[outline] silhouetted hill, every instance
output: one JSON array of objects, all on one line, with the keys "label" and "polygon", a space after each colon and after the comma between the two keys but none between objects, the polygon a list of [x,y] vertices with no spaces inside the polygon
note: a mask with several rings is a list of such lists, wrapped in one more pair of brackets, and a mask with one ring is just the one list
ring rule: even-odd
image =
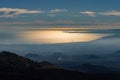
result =
[{"label": "silhouetted hill", "polygon": [[119,74],[97,74],[83,73],[75,71],[72,71],[61,69],[52,64],[48,62],[42,61],[44,62],[40,62],[40,63],[21,56],[19,56],[14,53],[3,51],[1,52],[0,53],[0,80],[120,80]]},{"label": "silhouetted hill", "polygon": [[2,66],[0,68],[8,67],[14,69],[19,69],[17,70],[21,69],[19,70],[24,69],[36,69],[36,70],[40,69],[44,69],[45,68],[46,70],[45,66],[49,69],[56,69],[58,68],[53,65],[53,64],[46,62],[42,62],[40,63],[27,58],[25,58],[21,56],[19,56],[14,53],[9,52],[5,51],[1,51],[3,52],[0,52],[0,64],[1,62],[0,66]]},{"label": "silhouetted hill", "polygon": [[117,70],[113,68],[109,67],[107,67],[99,65],[92,64],[88,63],[85,63],[79,66],[73,68],[79,71],[90,73],[117,73]]},{"label": "silhouetted hill", "polygon": [[73,80],[73,78],[80,79],[82,75],[82,73],[71,71],[61,69],[50,63],[45,61],[39,63],[39,62],[34,61],[27,58],[25,58],[21,56],[19,56],[14,53],[9,52],[5,51],[1,51],[3,52],[0,52],[0,80],[12,80],[10,79],[15,80],[62,80],[60,79],[64,80],[63,79],[69,80]]}]

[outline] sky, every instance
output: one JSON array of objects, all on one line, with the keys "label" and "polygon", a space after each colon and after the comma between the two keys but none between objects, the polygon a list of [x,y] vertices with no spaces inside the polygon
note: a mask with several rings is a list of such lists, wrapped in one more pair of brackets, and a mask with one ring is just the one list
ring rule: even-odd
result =
[{"label": "sky", "polygon": [[26,0],[0,0],[0,26],[4,25],[7,26],[34,26],[38,27],[45,26],[89,26],[95,26],[108,25],[108,29],[110,27],[109,24],[111,25],[115,25],[116,26],[111,28],[119,28],[118,26],[119,24],[120,18],[120,8],[119,10],[120,4],[119,6],[120,1],[118,0],[28,0],[30,1]]},{"label": "sky", "polygon": [[[72,28],[96,28],[119,29],[120,23],[120,4],[119,6],[120,0],[0,0],[0,40],[3,41],[10,42],[6,39],[12,38],[19,39],[15,37],[16,32],[27,30],[43,28]],[[14,42],[17,41],[19,40],[10,40]]]}]

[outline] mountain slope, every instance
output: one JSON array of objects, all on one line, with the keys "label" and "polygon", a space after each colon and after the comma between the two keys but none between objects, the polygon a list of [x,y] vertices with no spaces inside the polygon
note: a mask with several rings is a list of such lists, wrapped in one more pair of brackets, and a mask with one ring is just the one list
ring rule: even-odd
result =
[{"label": "mountain slope", "polygon": [[19,69],[17,70],[21,69],[19,70],[24,69],[43,69],[44,66],[50,66],[50,69],[57,69],[55,66],[49,63],[43,64],[45,63],[39,63],[30,59],[22,57],[23,56],[19,56],[14,53],[3,51],[1,52],[0,53],[0,64],[1,62],[0,66],[2,66],[0,68],[4,68],[8,67],[14,69]]},{"label": "mountain slope", "polygon": [[14,53],[3,51],[1,52],[0,53],[0,79],[3,80],[11,80],[9,79],[16,80],[50,80],[48,79],[53,80],[59,80],[64,79],[69,80],[78,79],[76,78],[80,79],[82,75],[82,73],[71,71],[61,69],[52,64],[48,62],[46,62],[44,61],[39,63],[39,62],[34,61],[27,58],[25,58],[21,56],[19,56]]},{"label": "mountain slope", "polygon": [[46,61],[40,63],[38,62],[33,61],[27,58],[25,58],[21,56],[19,56],[14,53],[3,51],[4,52],[0,52],[0,80],[120,80],[120,78],[119,74],[95,74],[83,73],[75,71],[72,71],[61,69],[52,64],[48,62],[44,62]]},{"label": "mountain slope", "polygon": [[101,66],[102,65],[97,65],[89,63],[83,63],[85,64],[81,64],[80,66],[73,67],[75,68],[72,68],[78,71],[90,73],[103,73],[101,74],[108,73],[118,73],[117,69],[109,67]]}]

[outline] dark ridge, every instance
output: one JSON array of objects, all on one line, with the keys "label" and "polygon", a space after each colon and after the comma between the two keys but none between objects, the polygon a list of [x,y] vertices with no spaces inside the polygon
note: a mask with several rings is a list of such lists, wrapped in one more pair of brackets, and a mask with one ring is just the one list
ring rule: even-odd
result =
[{"label": "dark ridge", "polygon": [[61,69],[57,67],[53,64],[44,61],[40,63],[21,56],[17,55],[14,53],[9,52],[5,51],[1,51],[3,52],[0,52],[0,80],[120,80],[120,75],[118,74],[95,74],[85,73],[74,71],[67,70]]},{"label": "dark ridge", "polygon": [[19,70],[26,69],[44,69],[45,68],[46,70],[46,66],[48,69],[53,69],[58,67],[56,67],[51,64],[52,63],[46,62],[47,63],[43,62],[40,63],[27,58],[25,58],[21,56],[19,56],[14,53],[9,52],[5,51],[1,51],[3,52],[0,52],[0,64],[1,62],[0,66],[2,66],[0,68],[3,69],[5,67],[7,67]]}]

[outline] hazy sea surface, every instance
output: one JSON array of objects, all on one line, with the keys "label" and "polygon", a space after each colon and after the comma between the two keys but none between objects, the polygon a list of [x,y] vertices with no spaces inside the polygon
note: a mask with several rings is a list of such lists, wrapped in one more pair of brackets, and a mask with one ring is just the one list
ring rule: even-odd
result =
[{"label": "hazy sea surface", "polygon": [[66,30],[68,31],[64,30],[57,31],[55,30],[43,30],[31,31],[27,31],[19,34],[22,36],[20,37],[24,37],[27,42],[28,40],[28,43],[26,44],[15,44],[3,45],[5,44],[0,45],[0,51],[6,50],[4,51],[10,51],[15,52],[19,54],[24,55],[28,53],[33,53],[37,54],[48,55],[52,54],[56,52],[62,52],[62,53],[70,55],[73,54],[107,54],[114,52],[118,50],[120,50],[120,30],[118,29],[100,29],[96,30],[98,29],[94,30]]}]

